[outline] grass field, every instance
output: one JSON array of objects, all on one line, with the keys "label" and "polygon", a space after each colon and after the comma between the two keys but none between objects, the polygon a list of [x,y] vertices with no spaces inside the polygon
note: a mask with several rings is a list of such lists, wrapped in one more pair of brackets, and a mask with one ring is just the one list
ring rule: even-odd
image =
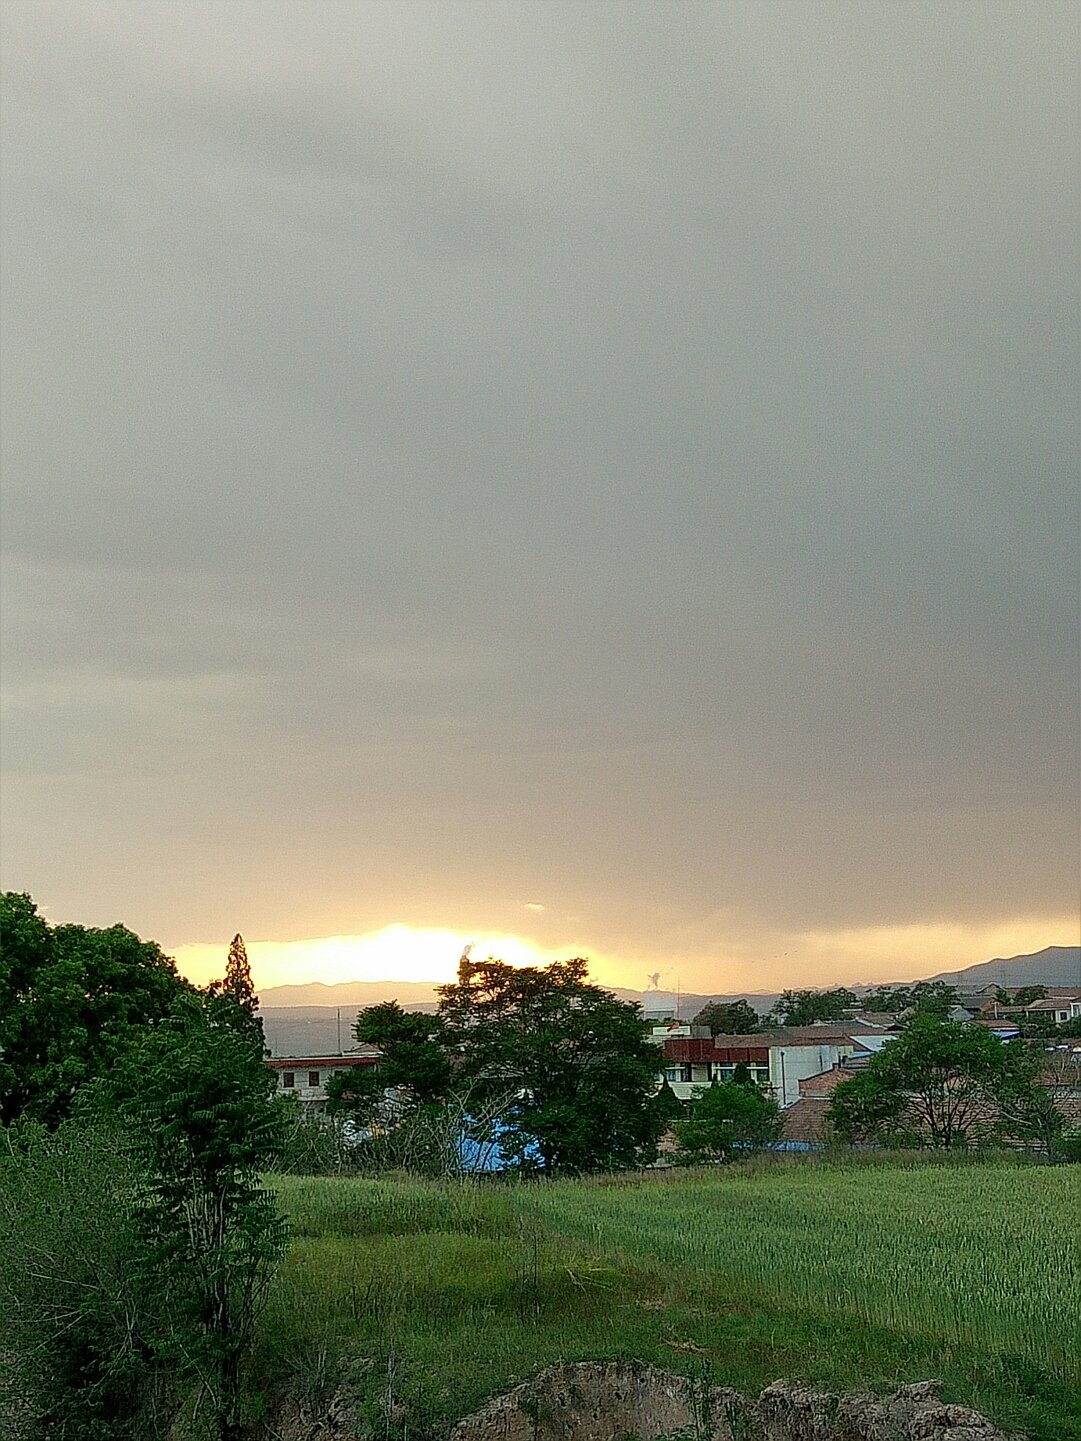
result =
[{"label": "grass field", "polygon": [[351,1178],[282,1178],[276,1183],[293,1228],[292,1246],[269,1301],[256,1358],[256,1385],[315,1395],[347,1373],[360,1406],[379,1435],[431,1435],[496,1392],[558,1359],[639,1358],[753,1392],[780,1376],[799,1376],[835,1389],[888,1389],[907,1381],[941,1376],[944,1396],[976,1406],[1004,1425],[1045,1441],[1081,1436],[1081,1169],[1028,1167],[1007,1160],[956,1165],[877,1159],[873,1164],[811,1161],[548,1184],[437,1183]]}]

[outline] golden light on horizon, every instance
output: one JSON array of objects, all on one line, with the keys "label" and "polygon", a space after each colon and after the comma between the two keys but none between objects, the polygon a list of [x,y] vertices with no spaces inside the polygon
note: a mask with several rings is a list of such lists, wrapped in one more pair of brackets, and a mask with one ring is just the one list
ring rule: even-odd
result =
[{"label": "golden light on horizon", "polygon": [[[989,925],[923,924],[793,932],[730,934],[710,937],[697,946],[686,937],[668,951],[626,955],[575,944],[542,946],[528,937],[506,932],[466,931],[393,923],[370,933],[289,940],[245,940],[256,987],[358,981],[441,983],[454,979],[463,948],[470,943],[474,958],[494,957],[513,965],[544,965],[578,955],[588,956],[593,981],[642,990],[651,971],[660,971],[660,988],[694,993],[748,993],[803,987],[901,981],[964,968],[990,959],[1034,952],[1050,945],[1073,946],[1080,943],[1076,916],[1017,918]],[[182,945],[173,951],[180,972],[200,986],[223,974],[228,944]]]},{"label": "golden light on horizon", "polygon": [[[463,949],[470,944],[475,960],[492,956],[514,966],[543,965],[581,953],[573,948],[543,948],[522,936],[495,932],[466,932],[434,928],[416,928],[397,922],[377,931],[355,936],[336,936],[288,941],[245,941],[256,988],[316,982],[331,984],[352,981],[445,982],[454,979]],[[200,985],[223,974],[227,946],[201,944],[181,946],[174,953],[181,974]]]}]

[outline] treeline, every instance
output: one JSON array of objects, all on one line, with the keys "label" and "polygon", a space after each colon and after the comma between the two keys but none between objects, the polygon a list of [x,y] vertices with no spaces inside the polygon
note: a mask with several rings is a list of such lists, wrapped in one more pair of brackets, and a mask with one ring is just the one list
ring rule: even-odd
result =
[{"label": "treeline", "polygon": [[64,1441],[137,1441],[165,1433],[179,1416],[190,1434],[231,1441],[241,1434],[240,1374],[262,1298],[286,1240],[284,1224],[259,1174],[281,1152],[285,1116],[274,1092],[243,941],[235,937],[222,979],[201,990],[183,980],[159,947],[120,927],[47,926],[29,896],[7,892],[0,899],[0,1299],[5,1321],[0,1348],[9,1379],[8,1396],[23,1395],[37,1434]]},{"label": "treeline", "polygon": [[[960,1003],[958,989],[942,981],[921,981],[905,986],[880,986],[859,996],[846,987],[785,990],[769,1013],[759,1014],[744,997],[730,1002],[710,1002],[694,1016],[692,1024],[709,1028],[712,1034],[746,1034],[781,1027],[801,1027],[823,1022],[844,1023],[859,1014],[885,1013],[907,1017],[932,1016],[945,1020]],[[1022,1038],[1069,1039],[1081,1036],[1081,1019],[1057,1024],[1048,1012],[1026,1013],[1026,1006],[1045,997],[1047,988],[1036,984],[1012,991],[998,990],[995,997],[1000,1013],[1016,1024]]]},{"label": "treeline", "polygon": [[730,1002],[710,1002],[693,1018],[693,1024],[707,1027],[715,1034],[746,1034],[778,1027],[801,1027],[823,1022],[843,1022],[857,1013],[899,1013],[907,1011],[946,1017],[959,1000],[956,989],[942,982],[918,982],[906,987],[880,987],[860,997],[846,987],[785,990],[769,1013],[761,1015],[743,998]]}]

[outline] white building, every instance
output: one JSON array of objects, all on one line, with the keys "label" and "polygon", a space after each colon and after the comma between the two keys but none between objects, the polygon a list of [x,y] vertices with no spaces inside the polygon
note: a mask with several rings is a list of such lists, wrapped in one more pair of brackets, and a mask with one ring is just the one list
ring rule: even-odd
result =
[{"label": "white building", "polygon": [[850,1057],[869,1059],[871,1053],[892,1038],[888,1033],[862,1026],[851,1029],[843,1026],[823,1025],[747,1035],[669,1035],[656,1027],[653,1033],[664,1054],[663,1076],[679,1100],[691,1100],[698,1090],[715,1080],[729,1080],[739,1064],[745,1065],[753,1081],[767,1087],[783,1108],[793,1104],[800,1099],[800,1081],[829,1070]]},{"label": "white building", "polygon": [[267,1059],[266,1064],[277,1075],[277,1090],[280,1095],[293,1095],[306,1107],[314,1111],[322,1111],[327,1104],[326,1083],[331,1076],[345,1074],[354,1069],[371,1069],[378,1064],[380,1053],[373,1047],[347,1055],[314,1057],[275,1057]]}]

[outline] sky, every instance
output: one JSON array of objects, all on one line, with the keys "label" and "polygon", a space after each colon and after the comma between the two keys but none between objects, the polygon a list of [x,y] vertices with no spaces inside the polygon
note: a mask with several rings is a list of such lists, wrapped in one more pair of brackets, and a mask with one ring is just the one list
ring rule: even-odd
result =
[{"label": "sky", "polygon": [[220,972],[234,931],[248,939],[257,982],[449,977],[463,943],[520,960],[586,955],[609,984],[729,990],[901,978],[1078,940],[1079,808],[1079,23],[1073,3],[590,2],[136,3],[7,0],[2,33],[2,859],[4,888],[30,891],[50,920],[125,925],[162,943],[196,980]]}]

